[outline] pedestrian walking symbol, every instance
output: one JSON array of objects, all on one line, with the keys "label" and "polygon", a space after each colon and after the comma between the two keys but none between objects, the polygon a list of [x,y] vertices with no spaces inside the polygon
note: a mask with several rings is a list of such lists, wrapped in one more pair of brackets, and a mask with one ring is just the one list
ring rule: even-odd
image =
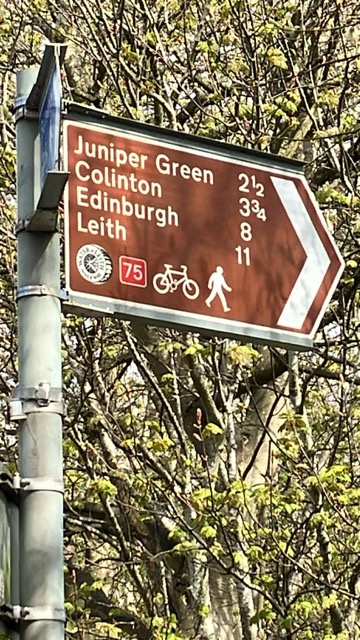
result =
[{"label": "pedestrian walking symbol", "polygon": [[205,302],[208,307],[210,307],[213,300],[218,296],[220,300],[223,307],[224,312],[228,312],[231,310],[227,302],[224,291],[232,292],[232,288],[227,284],[223,275],[223,267],[217,266],[215,271],[211,274],[208,283],[208,288],[211,289],[210,293]]}]

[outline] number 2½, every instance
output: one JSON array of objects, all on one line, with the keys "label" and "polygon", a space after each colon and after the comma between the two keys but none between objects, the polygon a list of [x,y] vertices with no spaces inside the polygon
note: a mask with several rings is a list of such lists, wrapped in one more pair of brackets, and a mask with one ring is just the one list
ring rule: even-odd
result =
[{"label": "number 2\u00bd", "polygon": [[264,197],[264,185],[260,182],[256,182],[256,176],[252,174],[250,177],[245,173],[241,173],[237,176],[240,183],[238,187],[238,190],[245,193],[250,193],[250,188],[254,189],[257,197]]}]

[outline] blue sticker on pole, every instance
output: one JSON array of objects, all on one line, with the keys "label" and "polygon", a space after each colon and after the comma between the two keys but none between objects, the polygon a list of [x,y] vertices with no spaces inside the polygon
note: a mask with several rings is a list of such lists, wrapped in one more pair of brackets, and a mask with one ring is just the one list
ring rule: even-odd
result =
[{"label": "blue sticker on pole", "polygon": [[61,103],[62,92],[61,94],[61,84],[60,67],[58,59],[56,58],[54,66],[50,76],[45,95],[40,112],[39,122],[40,132],[41,164],[41,187],[45,183],[48,172],[58,168],[60,137]]}]

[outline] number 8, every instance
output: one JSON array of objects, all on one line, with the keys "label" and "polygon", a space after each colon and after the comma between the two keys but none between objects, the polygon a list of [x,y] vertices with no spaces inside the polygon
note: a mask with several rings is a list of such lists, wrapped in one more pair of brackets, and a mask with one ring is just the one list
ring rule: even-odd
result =
[{"label": "number 8", "polygon": [[248,242],[252,240],[252,230],[251,226],[248,222],[244,222],[240,224],[240,235],[243,241]]}]

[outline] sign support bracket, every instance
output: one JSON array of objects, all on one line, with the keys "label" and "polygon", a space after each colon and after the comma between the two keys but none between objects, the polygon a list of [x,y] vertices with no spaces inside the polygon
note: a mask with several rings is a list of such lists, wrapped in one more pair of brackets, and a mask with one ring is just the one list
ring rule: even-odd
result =
[{"label": "sign support bracket", "polygon": [[70,174],[64,171],[50,171],[47,175],[38,203],[34,212],[31,217],[20,221],[16,224],[15,229],[16,235],[22,231],[37,232],[47,232],[51,233],[58,230],[58,211],[61,198]]}]

